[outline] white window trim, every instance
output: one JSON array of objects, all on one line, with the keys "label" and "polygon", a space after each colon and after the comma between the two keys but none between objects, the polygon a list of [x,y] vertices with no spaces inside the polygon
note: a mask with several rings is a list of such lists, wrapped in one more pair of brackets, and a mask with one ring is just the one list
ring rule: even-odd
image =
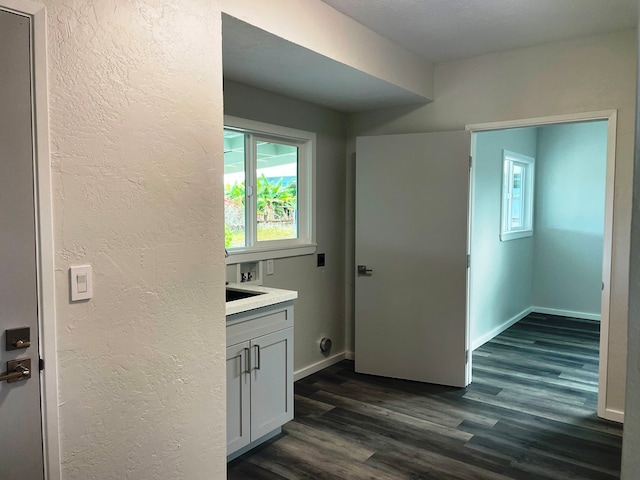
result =
[{"label": "white window trim", "polygon": [[[535,158],[503,149],[503,160],[501,192],[501,218],[500,241],[507,241],[533,236],[533,212],[535,180]],[[523,184],[523,192],[522,201],[525,203],[524,208],[524,221],[525,227],[517,230],[507,230],[508,219],[510,212],[506,195],[507,183],[507,179],[504,174],[506,162],[525,164],[525,180]]]},{"label": "white window trim", "polygon": [[[253,246],[229,248],[226,264],[234,264],[244,262],[313,254],[316,250],[316,190],[315,186],[316,168],[316,133],[225,115],[224,120],[224,126],[244,130],[257,136],[271,137],[274,141],[283,140],[289,140],[296,143],[305,143],[304,147],[301,147],[298,165],[298,177],[301,185],[304,180],[304,188],[298,188],[298,226],[299,238],[287,240],[263,241]],[[252,225],[248,225],[246,230],[256,228]],[[249,172],[254,177],[256,172]]]}]

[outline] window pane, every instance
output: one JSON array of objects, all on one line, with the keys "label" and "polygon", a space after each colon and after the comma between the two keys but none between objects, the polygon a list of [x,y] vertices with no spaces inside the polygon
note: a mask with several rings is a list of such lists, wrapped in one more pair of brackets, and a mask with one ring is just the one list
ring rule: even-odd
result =
[{"label": "window pane", "polygon": [[246,239],[245,210],[245,135],[231,130],[224,130],[224,189],[225,195],[224,199],[225,217],[225,244],[226,248],[245,246]]},{"label": "window pane", "polygon": [[271,142],[259,141],[257,145],[257,192],[256,196],[257,208],[257,241],[263,241],[298,238],[297,217],[298,147]]},{"label": "window pane", "polygon": [[511,200],[510,225],[511,229],[520,229],[524,228],[524,210],[523,193],[524,171],[524,167],[521,165],[514,164],[513,165],[513,170],[511,190]]},{"label": "window pane", "polygon": [[500,237],[501,241],[518,239],[533,236],[533,206],[534,184],[534,168],[535,158],[504,150],[503,159],[503,183],[501,210],[501,230]]}]

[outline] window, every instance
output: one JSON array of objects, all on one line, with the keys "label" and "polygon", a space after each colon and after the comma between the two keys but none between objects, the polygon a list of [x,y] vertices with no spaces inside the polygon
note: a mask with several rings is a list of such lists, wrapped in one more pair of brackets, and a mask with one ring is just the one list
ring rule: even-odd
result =
[{"label": "window", "polygon": [[315,134],[307,132],[225,116],[224,141],[224,173],[225,245],[232,258],[231,263],[297,255],[309,254],[315,252],[313,215],[314,207],[313,180],[314,164]]},{"label": "window", "polygon": [[500,239],[503,241],[526,237],[533,235],[533,205],[534,183],[534,170],[535,158],[504,150],[503,155],[501,231]]}]

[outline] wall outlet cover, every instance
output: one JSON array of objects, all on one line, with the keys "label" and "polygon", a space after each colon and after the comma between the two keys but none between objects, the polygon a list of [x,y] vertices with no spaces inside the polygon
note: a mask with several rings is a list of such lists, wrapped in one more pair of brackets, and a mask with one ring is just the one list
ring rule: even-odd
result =
[{"label": "wall outlet cover", "polygon": [[325,265],[325,255],[324,253],[320,253],[318,254],[317,255],[317,267],[324,267]]}]

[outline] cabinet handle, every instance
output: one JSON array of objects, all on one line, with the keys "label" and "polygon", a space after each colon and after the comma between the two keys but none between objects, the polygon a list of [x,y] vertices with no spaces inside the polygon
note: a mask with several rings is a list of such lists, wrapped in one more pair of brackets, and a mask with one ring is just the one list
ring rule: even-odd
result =
[{"label": "cabinet handle", "polygon": [[257,356],[256,366],[255,370],[260,370],[261,366],[261,356],[260,347],[259,345],[255,345],[253,346],[257,348],[257,353],[256,358]]},{"label": "cabinet handle", "polygon": [[241,373],[250,373],[250,349],[247,347],[243,348],[243,350],[245,356],[245,370]]}]

